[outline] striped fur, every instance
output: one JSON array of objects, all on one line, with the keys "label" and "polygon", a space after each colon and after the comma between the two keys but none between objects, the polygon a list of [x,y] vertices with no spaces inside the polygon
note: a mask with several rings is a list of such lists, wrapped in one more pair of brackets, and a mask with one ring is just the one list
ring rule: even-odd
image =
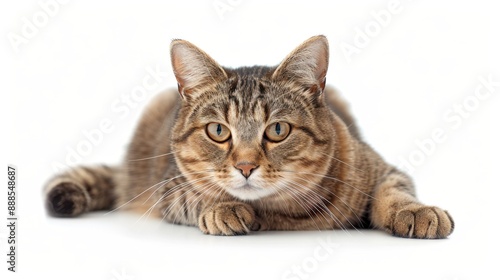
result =
[{"label": "striped fur", "polygon": [[[328,64],[328,44],[324,36],[315,36],[303,43],[275,67],[246,67],[231,69],[222,67],[191,43],[181,40],[174,40],[171,48],[172,64],[178,83],[178,92],[170,91],[159,94],[146,109],[133,137],[123,164],[118,168],[98,167],[78,167],[54,178],[46,185],[48,213],[58,216],[76,216],[89,211],[109,209],[126,209],[161,218],[172,223],[197,226],[205,233],[219,235],[245,234],[253,230],[305,230],[368,227],[383,229],[397,236],[423,238],[444,238],[453,232],[454,225],[450,215],[439,208],[423,205],[416,198],[413,185],[409,177],[388,164],[361,139],[358,129],[347,105],[335,90],[324,85]],[[266,128],[277,122],[290,124],[290,134],[283,140],[273,141],[266,137]],[[206,128],[209,123],[222,124],[230,130],[230,138],[222,143],[211,140]],[[239,166],[246,166],[245,175]]]}]

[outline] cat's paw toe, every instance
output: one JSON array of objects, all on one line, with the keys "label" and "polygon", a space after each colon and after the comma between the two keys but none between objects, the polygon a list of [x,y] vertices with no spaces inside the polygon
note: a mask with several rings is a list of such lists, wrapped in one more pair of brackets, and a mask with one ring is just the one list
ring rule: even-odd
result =
[{"label": "cat's paw toe", "polygon": [[199,227],[205,234],[218,235],[241,235],[246,234],[251,230],[255,217],[254,210],[249,205],[242,203],[221,203],[202,213],[199,218]]},{"label": "cat's paw toe", "polygon": [[422,206],[420,205],[416,207],[409,207],[398,211],[395,216],[392,225],[392,233],[397,236],[412,238],[420,238],[433,239],[444,238],[451,234],[454,228],[454,222],[450,215],[445,211],[437,207]]},{"label": "cat's paw toe", "polygon": [[88,205],[88,200],[83,189],[75,184],[68,182],[63,182],[50,189],[47,195],[46,200],[46,207],[49,214],[53,216],[67,217],[76,216],[84,212]]}]

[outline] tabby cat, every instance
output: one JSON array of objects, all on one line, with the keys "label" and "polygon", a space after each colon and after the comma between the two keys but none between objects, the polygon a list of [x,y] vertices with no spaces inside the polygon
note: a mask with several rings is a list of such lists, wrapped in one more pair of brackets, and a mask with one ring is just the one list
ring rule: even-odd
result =
[{"label": "tabby cat", "polygon": [[179,89],[158,94],[146,109],[139,123],[122,166],[76,167],[50,180],[45,189],[47,211],[54,216],[74,217],[90,211],[118,209],[136,210],[145,215],[158,217],[172,223],[196,226],[204,233],[215,235],[239,235],[261,230],[304,230],[362,228],[382,229],[396,236],[415,238],[444,238],[451,234],[455,224],[447,212],[437,207],[427,206],[417,200],[412,182],[408,176],[386,162],[362,140],[346,104],[333,89],[325,86],[329,57],[328,40],[323,36],[314,36],[295,49],[276,67],[255,66],[232,69],[222,67],[203,51],[185,40],[174,40],[171,45],[171,61]]}]

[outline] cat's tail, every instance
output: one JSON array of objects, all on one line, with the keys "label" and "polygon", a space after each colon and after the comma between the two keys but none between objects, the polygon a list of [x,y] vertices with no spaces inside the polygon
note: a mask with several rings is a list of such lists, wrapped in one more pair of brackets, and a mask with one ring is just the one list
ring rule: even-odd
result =
[{"label": "cat's tail", "polygon": [[110,167],[102,165],[100,166],[86,167],[82,166],[76,167],[54,177],[45,185],[45,202],[48,213],[53,216],[66,217],[74,217],[84,213],[92,211],[112,209],[116,201],[116,187],[120,171],[119,167]]}]

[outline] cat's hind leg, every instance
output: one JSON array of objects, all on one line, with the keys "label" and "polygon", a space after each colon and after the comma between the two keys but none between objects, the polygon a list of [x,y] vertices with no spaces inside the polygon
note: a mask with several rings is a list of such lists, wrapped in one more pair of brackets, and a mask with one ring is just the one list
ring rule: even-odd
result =
[{"label": "cat's hind leg", "polygon": [[86,167],[80,166],[69,170],[52,178],[46,185],[44,190],[45,198],[45,203],[48,213],[53,216],[66,217],[73,217],[90,211],[111,209],[116,201],[115,190],[117,178],[119,175],[119,168],[115,167],[101,166]]}]

